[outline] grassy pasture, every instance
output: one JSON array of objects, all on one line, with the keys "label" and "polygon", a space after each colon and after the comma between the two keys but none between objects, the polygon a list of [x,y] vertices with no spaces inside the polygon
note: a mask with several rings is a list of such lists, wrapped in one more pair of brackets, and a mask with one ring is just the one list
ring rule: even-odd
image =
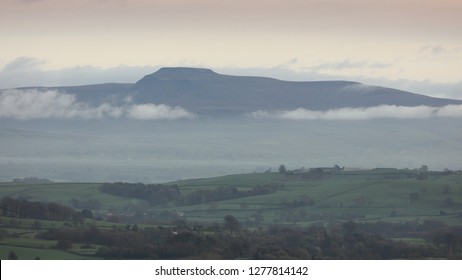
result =
[{"label": "grassy pasture", "polygon": [[[446,174],[442,172],[429,172],[423,181],[411,176],[418,171],[386,169],[360,171],[347,171],[334,173],[330,178],[319,180],[308,180],[293,176],[285,176],[278,173],[258,173],[231,175],[212,178],[185,180],[169,183],[178,185],[182,194],[186,195],[195,190],[214,189],[222,187],[235,187],[242,192],[258,185],[272,184],[283,185],[275,193],[186,206],[179,206],[171,204],[155,209],[162,210],[181,211],[189,221],[220,221],[224,215],[231,214],[243,220],[259,212],[267,223],[277,222],[277,218],[283,211],[294,210],[308,212],[300,222],[309,222],[341,219],[384,219],[397,221],[406,217],[443,220],[455,225],[462,222],[458,216],[462,209],[462,174]],[[60,183],[33,185],[2,183],[0,187],[0,196],[22,197],[32,201],[56,202],[71,206],[70,199],[86,200],[91,199],[98,200],[102,206],[98,211],[104,213],[120,210],[127,207],[127,205],[149,207],[145,202],[137,199],[120,197],[100,192],[98,183]],[[314,200],[314,205],[298,205],[292,209],[283,205],[296,201],[303,197]],[[418,198],[411,202],[410,193],[417,193]]]},{"label": "grassy pasture", "polygon": [[9,196],[15,198],[23,198],[32,201],[53,202],[72,207],[70,200],[73,198],[80,200],[86,200],[91,199],[98,200],[102,205],[101,210],[108,211],[112,208],[119,208],[124,206],[129,203],[136,203],[141,202],[137,199],[121,197],[103,193],[99,189],[101,183],[63,183],[41,184],[25,184],[3,183],[0,186],[0,197]]},{"label": "grassy pasture", "polygon": [[[241,198],[224,201],[174,208],[186,213],[186,216],[192,220],[218,222],[225,214],[231,214],[242,220],[258,213],[262,215],[266,223],[282,222],[278,218],[283,211],[287,211],[281,204],[296,200],[306,196],[314,200],[314,205],[295,207],[295,210],[304,213],[300,223],[343,220],[376,221],[380,220],[396,222],[402,222],[418,219],[440,220],[452,225],[462,224],[462,174],[445,174],[441,172],[428,172],[425,180],[419,180],[414,177],[417,171],[388,169],[378,170],[338,172],[328,179],[320,180],[304,180],[292,177],[288,177],[275,173],[266,173],[235,175],[212,178],[173,182],[180,186],[181,191],[189,192],[198,189],[211,189],[223,186],[249,187],[271,183],[283,183],[284,187],[271,194]],[[413,200],[409,197],[413,192],[418,193],[418,199]]]},{"label": "grassy pasture", "polygon": [[[416,222],[428,220],[436,220],[451,225],[462,225],[462,173],[451,174],[440,172],[428,172],[424,179],[419,180],[414,176],[417,171],[386,169],[383,170],[347,171],[333,173],[330,177],[319,180],[309,180],[294,176],[275,173],[258,173],[231,175],[219,177],[177,181],[168,183],[178,185],[183,196],[197,190],[212,189],[224,187],[235,187],[240,191],[246,191],[258,185],[272,184],[279,186],[274,193],[185,206],[179,206],[172,203],[152,208],[145,201],[111,195],[101,192],[98,183],[70,183],[26,184],[0,183],[0,197],[10,196],[35,201],[56,202],[71,206],[71,198],[82,200],[98,200],[102,206],[97,212],[103,217],[112,212],[127,212],[127,205],[138,206],[149,215],[150,211],[167,211],[180,213],[190,223],[223,224],[223,217],[229,214],[233,215],[246,227],[252,228],[276,224],[308,226],[314,224],[336,224],[351,220],[359,222],[374,222],[381,221],[397,223]],[[72,226],[68,222],[50,221],[39,221],[39,227],[36,220],[0,217],[2,236],[0,240],[0,259],[6,259],[10,251],[14,251],[19,259],[90,259],[99,247],[91,244],[73,244],[72,248],[65,251],[55,249],[56,241],[35,240],[37,233],[50,229]],[[124,228],[127,223],[114,223],[106,221],[86,220],[102,229]],[[303,200],[312,200],[313,203],[299,203]],[[425,242],[420,240],[409,240],[416,243]],[[140,229],[146,225],[139,225]]]}]

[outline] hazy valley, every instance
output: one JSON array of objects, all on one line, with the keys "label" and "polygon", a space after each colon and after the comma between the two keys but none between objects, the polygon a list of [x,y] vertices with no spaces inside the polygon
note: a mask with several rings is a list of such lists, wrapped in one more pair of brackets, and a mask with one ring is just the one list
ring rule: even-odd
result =
[{"label": "hazy valley", "polygon": [[284,164],[291,168],[341,165],[356,168],[394,167],[414,169],[426,164],[433,170],[455,170],[462,169],[462,124],[456,119],[391,120],[334,121],[310,120],[261,120],[249,117],[236,119],[218,120],[203,119],[164,121],[105,120],[90,121],[0,121],[0,162],[1,166],[0,179],[4,181],[31,176],[47,178],[59,181],[102,182],[107,181],[122,181],[151,183],[228,174],[259,172]]},{"label": "hazy valley", "polygon": [[417,168],[424,164],[435,170],[462,169],[462,124],[462,101],[436,98],[385,88],[364,85],[352,82],[290,82],[260,77],[245,77],[221,75],[207,69],[183,68],[163,68],[133,84],[106,84],[74,87],[36,88],[1,90],[0,137],[0,180],[10,180],[15,177],[36,176],[62,181],[100,181],[160,182],[182,179],[267,170],[285,164],[291,168],[339,165],[356,168],[369,168],[393,166],[401,168]]},{"label": "hazy valley", "polygon": [[0,90],[0,184],[1,206],[0,253],[2,258],[89,259],[340,259],[387,259],[460,258],[462,140],[462,101],[434,98],[387,88],[368,86],[353,82],[290,82],[258,77],[241,77],[221,75],[206,69],[170,68],[160,70],[133,84],[107,84],[72,87],[42,87]]}]

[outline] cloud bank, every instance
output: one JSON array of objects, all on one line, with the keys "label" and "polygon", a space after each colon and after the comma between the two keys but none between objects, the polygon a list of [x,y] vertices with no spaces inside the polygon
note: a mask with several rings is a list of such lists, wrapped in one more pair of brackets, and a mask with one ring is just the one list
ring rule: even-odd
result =
[{"label": "cloud bank", "polygon": [[[22,90],[18,89],[0,91],[0,118],[6,118],[23,120],[42,119],[86,119],[119,118],[142,120],[170,120],[195,118],[194,114],[181,107],[174,107],[163,104],[132,104],[129,98],[125,104],[118,106],[108,103],[104,103],[98,106],[92,106],[86,103],[77,101],[75,95],[53,90],[42,91],[35,89]],[[438,117],[451,118],[462,118],[462,105],[449,105],[442,107],[419,106],[413,107],[390,105],[382,105],[373,107],[361,108],[342,108],[323,111],[310,110],[303,108],[284,111],[267,111],[261,110],[251,113],[252,117],[297,120],[361,120],[391,118],[389,119],[421,119]]]},{"label": "cloud bank", "polygon": [[0,118],[7,118],[23,120],[40,119],[90,119],[113,118],[125,118],[141,120],[172,120],[186,118],[193,118],[195,115],[180,107],[172,107],[162,104],[158,105],[150,103],[148,104],[128,104],[121,106],[115,106],[108,103],[104,103],[96,107],[93,107],[86,103],[78,102],[74,95],[53,90],[41,91],[33,89],[29,90],[7,90],[0,93]]},{"label": "cloud bank", "polygon": [[140,120],[146,120],[167,119],[171,120],[185,118],[192,118],[193,114],[180,107],[171,107],[163,104],[159,105],[154,104],[150,103],[148,104],[133,105],[128,108],[126,115],[127,117]]},{"label": "cloud bank", "polygon": [[449,105],[442,107],[437,107],[421,106],[411,107],[391,105],[380,105],[380,106],[361,108],[342,108],[324,111],[317,111],[300,108],[288,111],[278,111],[272,112],[259,110],[250,114],[254,117],[259,118],[270,118],[296,120],[362,120],[388,118],[397,119],[422,119],[436,117],[462,118],[462,105]]}]

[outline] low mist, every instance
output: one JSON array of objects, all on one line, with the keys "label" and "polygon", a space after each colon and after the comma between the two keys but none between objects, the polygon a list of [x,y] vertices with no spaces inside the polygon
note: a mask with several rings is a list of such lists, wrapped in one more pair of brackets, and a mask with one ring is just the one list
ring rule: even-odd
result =
[{"label": "low mist", "polygon": [[426,164],[431,170],[462,169],[462,123],[456,118],[346,120],[314,120],[260,119],[249,116],[229,119],[188,118],[175,120],[135,120],[126,116],[118,118],[74,119],[42,119],[28,120],[0,119],[0,181],[9,181],[16,178],[33,176],[61,181],[100,182],[126,181],[152,183],[238,173],[264,172],[270,168],[275,171],[280,164],[285,164],[289,169],[337,165],[356,168],[392,167],[414,169]]},{"label": "low mist", "polygon": [[193,114],[180,107],[173,107],[162,104],[155,104],[151,103],[143,104],[132,104],[128,101],[122,106],[116,106],[108,103],[104,103],[96,107],[83,102],[78,102],[75,95],[64,93],[54,90],[39,91],[34,89],[28,90],[7,90],[0,93],[0,118],[6,118],[23,120],[42,119],[90,119],[113,118],[125,118],[143,120],[156,120],[169,119],[194,118]]},{"label": "low mist", "polygon": [[442,107],[419,106],[413,107],[390,105],[383,105],[379,106],[362,108],[342,108],[324,111],[317,111],[300,108],[295,110],[270,112],[261,110],[252,113],[251,115],[258,118],[273,118],[293,120],[362,120],[386,118],[397,119],[422,119],[438,117],[462,118],[462,105],[449,105]]}]

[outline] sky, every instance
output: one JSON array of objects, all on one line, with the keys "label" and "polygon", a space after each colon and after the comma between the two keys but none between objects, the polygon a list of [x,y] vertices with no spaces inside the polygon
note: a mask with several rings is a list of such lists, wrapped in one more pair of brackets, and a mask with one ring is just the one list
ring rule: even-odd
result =
[{"label": "sky", "polygon": [[161,67],[172,66],[206,67],[224,74],[269,76],[289,80],[352,80],[375,85],[386,86],[434,96],[462,99],[462,1],[458,0],[267,0],[237,0],[231,1],[201,0],[0,0],[0,88],[40,85],[73,85],[106,82],[133,82]]}]

